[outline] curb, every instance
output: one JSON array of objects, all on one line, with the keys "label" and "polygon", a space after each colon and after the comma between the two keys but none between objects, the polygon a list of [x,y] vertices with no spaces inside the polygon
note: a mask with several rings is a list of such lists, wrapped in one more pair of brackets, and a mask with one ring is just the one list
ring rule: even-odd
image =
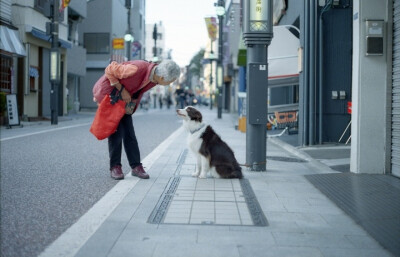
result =
[{"label": "curb", "polygon": [[306,153],[291,145],[277,138],[268,138],[268,142],[269,141],[278,147],[279,147],[292,154],[299,158],[300,158],[308,162],[309,165],[312,166],[313,170],[317,173],[325,174],[330,173],[341,173],[339,172],[334,170],[325,164],[322,163],[316,160]]},{"label": "curb", "polygon": [[[75,256],[78,252],[103,223],[122,201],[126,196],[135,186],[140,180],[139,178],[131,176],[130,173],[125,176],[125,179],[120,181],[82,216],[81,216],[77,222],[72,225],[42,252],[38,257],[57,257],[55,256],[70,257]],[[155,162],[176,138],[181,135],[183,131],[183,127],[182,126],[166,139],[155,149],[141,161],[149,170]]]}]

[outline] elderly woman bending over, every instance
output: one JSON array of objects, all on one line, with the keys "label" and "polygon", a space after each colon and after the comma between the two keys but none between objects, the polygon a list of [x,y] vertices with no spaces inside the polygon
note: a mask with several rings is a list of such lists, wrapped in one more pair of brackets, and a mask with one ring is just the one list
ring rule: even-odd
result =
[{"label": "elderly woman bending over", "polygon": [[[166,60],[158,64],[140,60],[135,60],[122,63],[113,62],[106,67],[105,73],[96,83],[93,89],[94,101],[98,103],[115,88],[120,91],[122,99],[127,103],[132,103],[134,114],[144,93],[157,85],[168,85],[180,77],[180,68],[176,63],[170,60]],[[117,180],[124,179],[124,175],[121,162],[122,142],[123,142],[126,155],[130,165],[132,175],[144,179],[148,179],[149,175],[145,171],[141,163],[140,153],[132,121],[131,115],[125,114],[121,120],[115,133],[108,137],[108,144],[110,163],[110,173],[112,178]]]}]

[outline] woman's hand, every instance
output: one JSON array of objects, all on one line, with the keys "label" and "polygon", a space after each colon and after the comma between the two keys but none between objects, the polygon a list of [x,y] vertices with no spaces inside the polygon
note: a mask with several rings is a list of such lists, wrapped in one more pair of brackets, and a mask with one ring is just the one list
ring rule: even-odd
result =
[{"label": "woman's hand", "polygon": [[122,100],[126,102],[127,103],[131,102],[131,97],[128,91],[124,88],[123,87],[121,94]]}]

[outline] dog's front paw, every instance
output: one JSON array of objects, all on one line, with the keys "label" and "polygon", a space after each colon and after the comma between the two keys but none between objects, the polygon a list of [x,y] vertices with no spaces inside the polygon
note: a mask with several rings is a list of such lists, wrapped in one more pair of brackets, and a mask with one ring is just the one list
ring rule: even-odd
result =
[{"label": "dog's front paw", "polygon": [[202,174],[198,177],[202,179],[208,178],[207,177],[207,176]]},{"label": "dog's front paw", "polygon": [[192,172],[192,177],[198,177],[199,175],[199,173],[198,172],[194,172],[193,174]]}]

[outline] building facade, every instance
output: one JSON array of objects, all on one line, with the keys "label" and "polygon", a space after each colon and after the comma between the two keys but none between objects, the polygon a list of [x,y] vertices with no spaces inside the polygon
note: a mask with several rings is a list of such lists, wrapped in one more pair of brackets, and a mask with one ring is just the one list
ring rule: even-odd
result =
[{"label": "building facade", "polygon": [[133,4],[132,15],[131,25],[133,29],[134,40],[132,44],[132,59],[137,59],[141,60],[145,58],[145,53],[146,33],[145,16],[146,4],[146,0],[133,0]]},{"label": "building facade", "polygon": [[[165,41],[166,34],[165,33],[165,27],[164,27],[162,22],[160,20],[160,22],[153,24],[146,24],[146,39],[145,56],[145,60],[152,61],[158,61],[164,59],[171,59],[170,54],[167,50],[166,48]],[[157,34],[156,47],[155,45],[154,34],[153,36],[155,25],[157,30]]]},{"label": "building facade", "polygon": [[[277,105],[298,111],[298,145],[303,146],[319,145],[329,143],[337,143],[343,134],[343,142],[347,141],[351,143],[351,172],[358,173],[391,174],[400,177],[400,83],[398,77],[400,73],[400,50],[398,52],[400,23],[400,1],[394,0],[375,1],[371,0],[308,1],[286,0],[274,0],[273,19],[274,25],[278,27],[286,27],[299,42],[297,57],[298,63],[297,74],[278,80],[274,77],[276,59],[284,59],[276,55],[277,50],[272,46],[269,50],[269,57],[274,55],[275,59],[269,58],[269,97],[270,111]],[[239,91],[246,92],[245,47],[239,47],[237,53],[231,45],[231,50],[226,49],[233,58],[227,62],[235,63],[235,51],[237,65],[233,65],[234,75],[238,77]],[[237,17],[229,11],[238,1],[227,1],[227,20],[242,25],[242,14]],[[228,39],[236,36],[238,32],[227,29]],[[274,28],[274,37],[271,46],[279,37]],[[243,11],[243,0],[239,3]],[[229,43],[235,45],[234,39]],[[346,131],[347,126],[351,127]]]},{"label": "building facade", "polygon": [[[105,68],[112,61],[122,62],[127,60],[140,59],[144,56],[145,36],[145,0],[136,0],[129,2],[131,0],[121,1],[96,0],[87,2],[87,18],[83,21],[81,35],[83,39],[83,44],[87,51],[86,71],[86,75],[80,90],[80,105],[81,109],[89,109],[93,110],[98,107],[93,101],[93,95],[92,90],[95,83],[104,73]],[[124,42],[118,47],[115,40],[123,40],[128,30],[128,9],[130,13],[129,25],[133,36],[133,42],[131,42],[131,50],[127,51],[128,47],[128,43]]]},{"label": "building facade", "polygon": [[68,113],[77,113],[80,109],[80,87],[82,87],[83,81],[86,75],[86,50],[83,46],[83,38],[81,37],[79,32],[82,28],[82,21],[86,18],[87,12],[87,3],[83,1],[70,1],[68,8],[68,39],[71,43],[71,48],[67,48],[67,58],[68,62],[67,71],[67,86],[66,84],[67,109]]},{"label": "building facade", "polygon": [[355,173],[393,174],[400,177],[399,149],[400,150],[398,117],[399,113],[399,100],[397,74],[398,39],[395,34],[398,28],[396,9],[399,9],[397,1],[387,0],[379,3],[375,1],[342,0],[338,1],[306,1],[302,3],[298,1],[288,1],[278,25],[285,24],[298,26],[300,33],[299,37],[302,49],[302,70],[299,77],[299,145],[310,145],[337,142],[349,123],[352,127],[343,135],[346,139],[351,138],[351,161],[350,170]]},{"label": "building facade", "polygon": [[[353,45],[352,108],[352,120],[351,171],[363,173],[393,174],[400,177],[400,125],[399,121],[400,115],[400,84],[398,78],[400,53],[398,49],[400,41],[398,34],[400,29],[399,20],[400,1],[385,0],[379,3],[369,0],[364,1],[354,0],[353,15]],[[379,43],[372,46],[370,41],[371,36]]]},{"label": "building facade", "polygon": [[[6,95],[11,94],[18,94],[17,82],[19,77],[24,76],[24,62],[26,55],[25,47],[21,40],[21,37],[18,28],[13,24],[12,15],[12,0],[5,0],[0,2],[0,36],[1,40],[0,43],[0,85],[1,107],[0,109],[1,125],[5,124],[7,115],[6,112]],[[19,114],[22,110],[20,100],[18,103]]]},{"label": "building facade", "polygon": [[[1,1],[2,13],[1,12],[2,22],[7,28],[2,35],[2,44],[10,40],[10,45],[19,46],[11,56],[2,51],[2,71],[11,73],[9,86],[4,86],[3,92],[17,95],[18,111],[20,116],[25,120],[48,118],[51,114],[50,104],[51,92],[51,86],[49,73],[51,40],[49,35],[46,31],[46,23],[50,22],[49,15],[49,1],[32,0],[28,1],[10,0]],[[74,109],[73,102],[76,98],[70,99],[69,91],[75,94],[79,81],[86,73],[81,64],[85,62],[85,51],[79,43],[79,38],[77,32],[79,28],[79,23],[86,17],[86,3],[76,2],[59,10],[59,47],[61,55],[61,81],[58,87],[58,115],[62,116]],[[12,69],[8,68],[10,64]],[[72,65],[68,65],[69,61]]]}]

